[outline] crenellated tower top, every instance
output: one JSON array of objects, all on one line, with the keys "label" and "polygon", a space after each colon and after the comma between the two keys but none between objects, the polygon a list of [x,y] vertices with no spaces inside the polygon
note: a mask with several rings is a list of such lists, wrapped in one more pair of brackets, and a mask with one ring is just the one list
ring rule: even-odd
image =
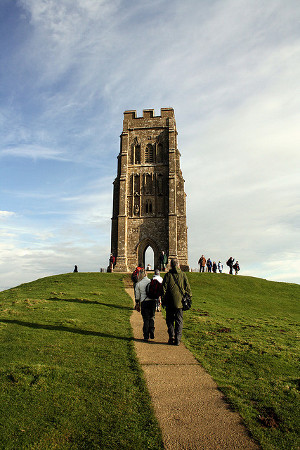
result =
[{"label": "crenellated tower top", "polygon": [[161,114],[156,117],[153,109],[143,109],[143,117],[138,117],[136,110],[128,110],[124,112],[123,129],[120,139],[120,152],[118,158],[118,173],[114,183],[114,201],[112,223],[112,242],[111,251],[117,259],[115,270],[124,271],[131,270],[140,263],[144,262],[145,251],[149,247],[153,248],[155,265],[159,265],[159,256],[162,250],[171,258],[178,258],[182,268],[187,269],[187,236],[184,182],[180,168],[180,155],[177,145],[177,135],[174,108],[161,108]]}]

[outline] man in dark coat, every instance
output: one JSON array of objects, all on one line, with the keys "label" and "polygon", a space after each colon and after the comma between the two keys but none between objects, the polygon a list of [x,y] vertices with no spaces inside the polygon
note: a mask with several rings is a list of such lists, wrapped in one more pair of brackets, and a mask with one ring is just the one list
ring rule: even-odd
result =
[{"label": "man in dark coat", "polygon": [[209,257],[206,264],[207,266],[208,272],[211,272],[212,268],[212,263],[210,258]]},{"label": "man in dark coat", "polygon": [[166,307],[166,322],[168,329],[169,339],[168,343],[171,344],[179,345],[181,340],[183,323],[182,296],[187,293],[191,296],[191,291],[189,283],[185,273],[182,272],[178,266],[178,261],[175,259],[171,259],[171,268],[164,278],[162,289],[163,287],[162,303],[163,307]]},{"label": "man in dark coat", "polygon": [[233,270],[234,258],[230,257],[226,263],[229,268],[229,274],[233,274]]},{"label": "man in dark coat", "polygon": [[168,262],[168,258],[164,251],[162,251],[159,257],[160,265],[160,269],[161,271],[165,271],[166,266]]}]

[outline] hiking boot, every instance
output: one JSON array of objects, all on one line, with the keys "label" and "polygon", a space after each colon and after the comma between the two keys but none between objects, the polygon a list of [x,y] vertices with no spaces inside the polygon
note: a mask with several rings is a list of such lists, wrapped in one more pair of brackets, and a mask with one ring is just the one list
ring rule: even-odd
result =
[{"label": "hiking boot", "polygon": [[154,339],[154,332],[152,331],[149,332],[150,336],[150,339]]},{"label": "hiking boot", "polygon": [[169,338],[168,343],[170,345],[174,345],[174,338]]}]

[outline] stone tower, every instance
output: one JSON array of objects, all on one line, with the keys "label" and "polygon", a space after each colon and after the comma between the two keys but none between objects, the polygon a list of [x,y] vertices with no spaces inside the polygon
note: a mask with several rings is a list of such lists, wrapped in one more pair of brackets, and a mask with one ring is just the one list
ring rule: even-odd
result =
[{"label": "stone tower", "polygon": [[117,177],[114,182],[112,229],[111,236],[111,251],[116,257],[115,271],[133,271],[138,264],[145,264],[145,253],[149,245],[154,253],[154,266],[159,268],[159,256],[163,250],[171,258],[178,258],[182,270],[188,270],[187,247],[186,202],[184,187],[184,181],[180,167],[180,155],[177,145],[177,133],[174,112],[173,108],[161,108],[161,116],[155,116],[152,109],[143,110],[143,117],[137,117],[136,111],[125,111],[118,158],[118,164]]}]

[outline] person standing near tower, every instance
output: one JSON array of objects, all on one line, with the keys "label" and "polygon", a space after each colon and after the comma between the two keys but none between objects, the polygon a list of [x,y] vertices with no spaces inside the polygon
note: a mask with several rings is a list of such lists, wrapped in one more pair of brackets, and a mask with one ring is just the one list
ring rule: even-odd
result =
[{"label": "person standing near tower", "polygon": [[199,270],[200,272],[204,272],[205,271],[206,259],[204,256],[205,255],[202,255],[199,260],[198,263],[200,267]]},{"label": "person standing near tower", "polygon": [[232,257],[230,257],[226,263],[229,268],[229,274],[233,274],[233,268],[234,260],[236,260]]},{"label": "person standing near tower", "polygon": [[218,269],[219,273],[222,273],[223,267],[223,265],[220,260],[218,263]]},{"label": "person standing near tower", "polygon": [[162,251],[159,258],[160,262],[160,270],[165,271],[166,266],[168,262],[168,258],[164,251]]},{"label": "person standing near tower", "polygon": [[166,308],[166,321],[169,337],[168,343],[170,344],[179,345],[181,340],[183,324],[182,294],[187,293],[191,296],[191,289],[186,274],[179,269],[178,262],[176,259],[171,259],[171,268],[164,278],[163,285],[162,306]]},{"label": "person standing near tower", "polygon": [[209,257],[206,263],[207,268],[208,272],[211,272],[212,268],[212,262],[210,258]]}]

